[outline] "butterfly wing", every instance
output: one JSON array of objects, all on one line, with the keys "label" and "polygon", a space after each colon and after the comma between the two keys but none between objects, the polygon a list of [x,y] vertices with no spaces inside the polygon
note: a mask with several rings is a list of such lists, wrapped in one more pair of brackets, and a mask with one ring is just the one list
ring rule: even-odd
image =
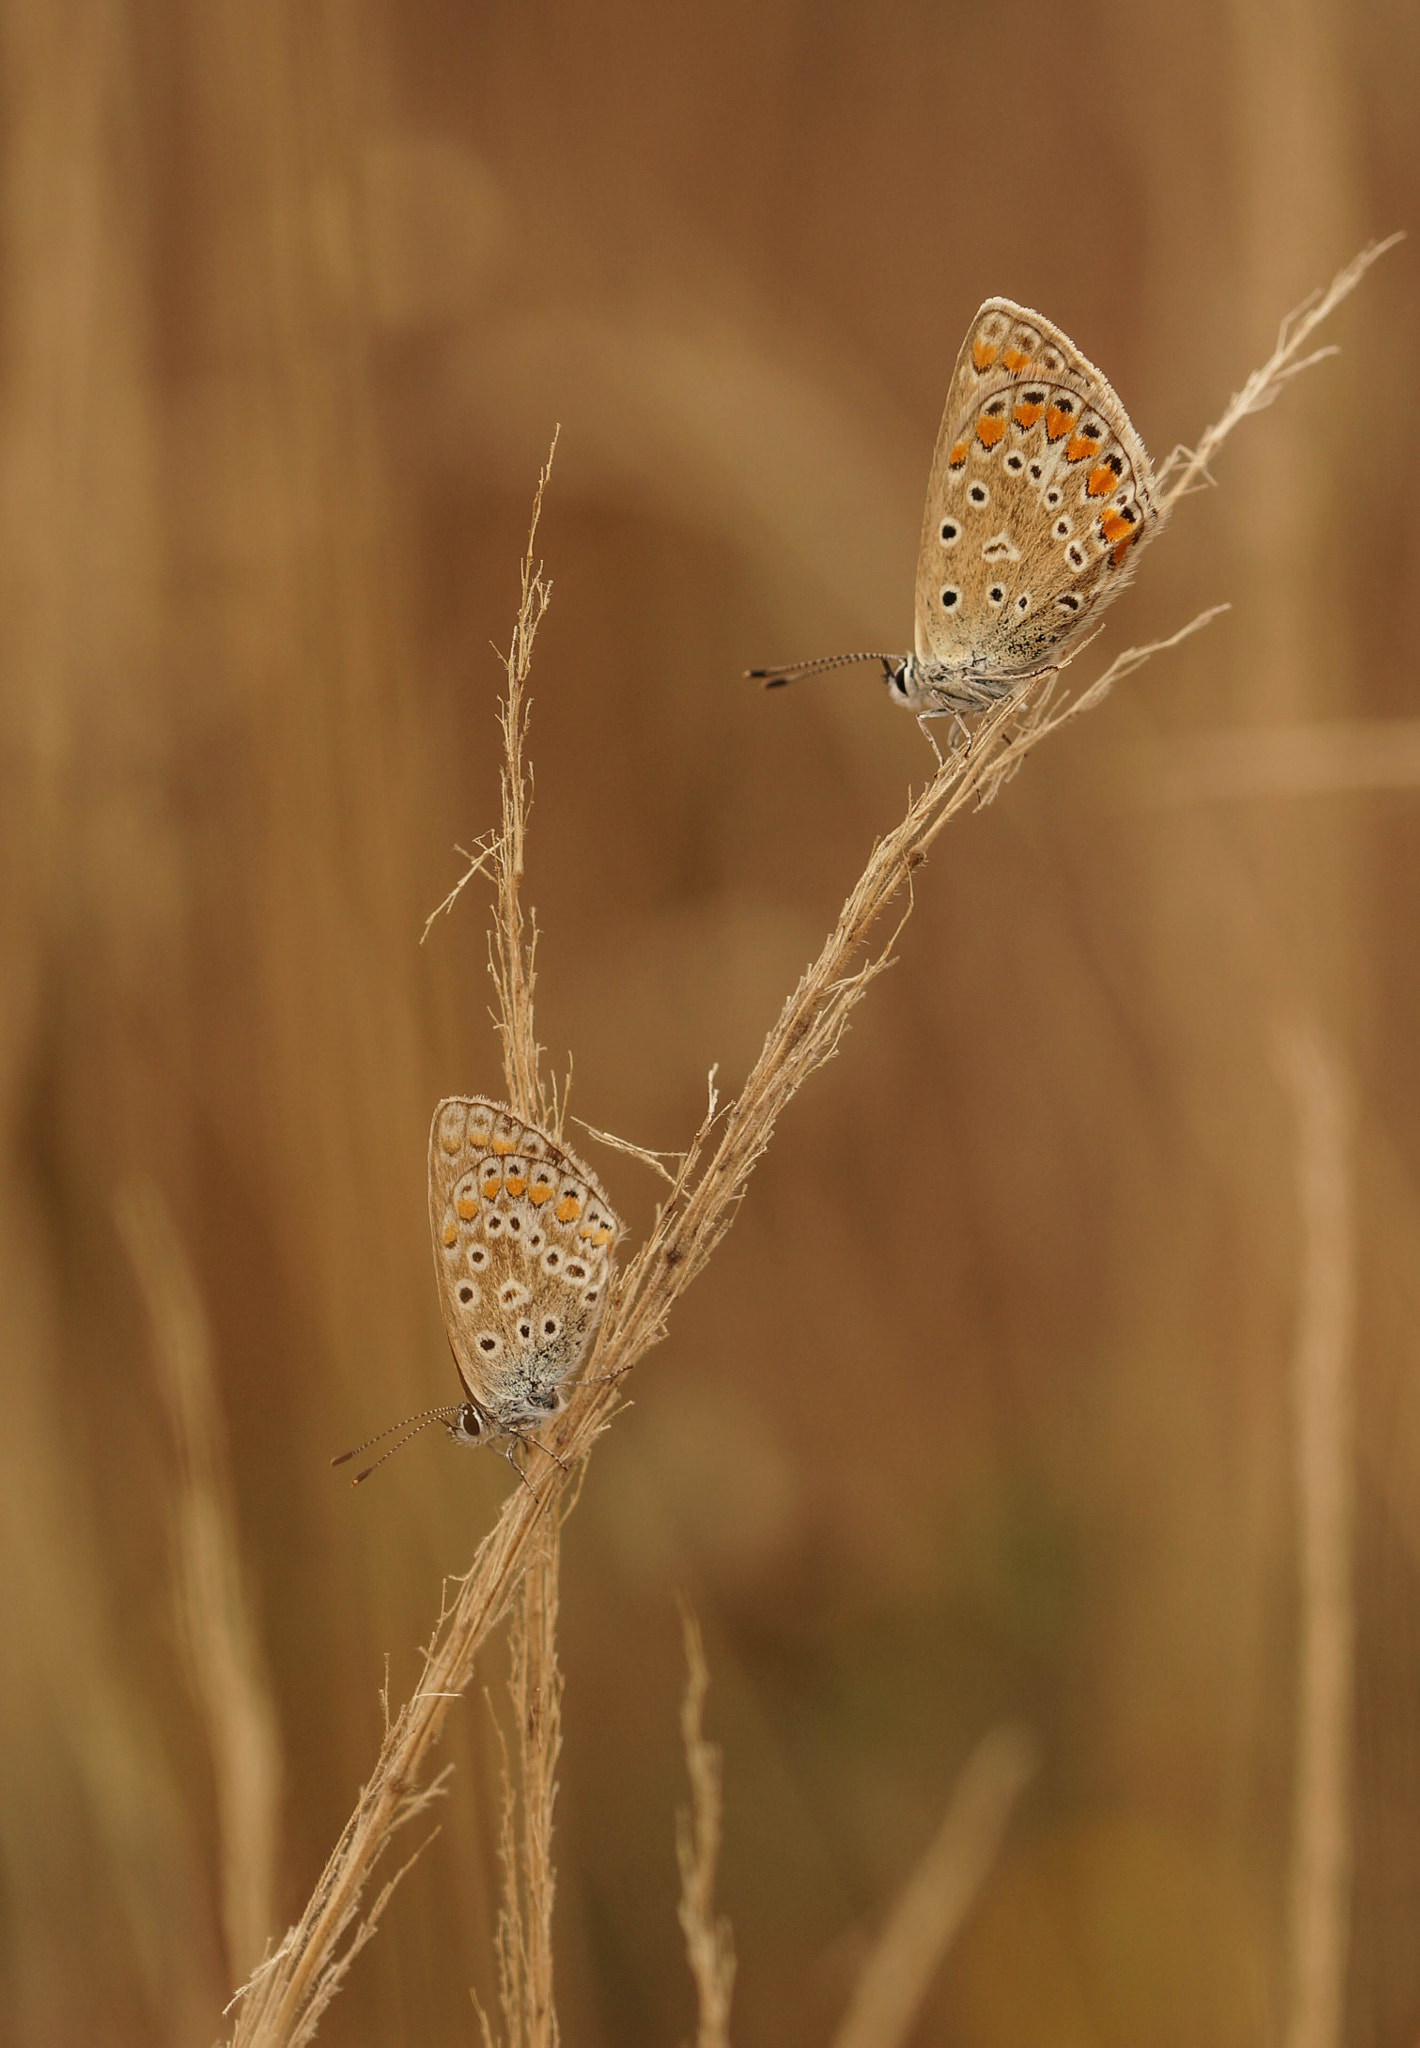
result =
[{"label": "butterfly wing", "polygon": [[600,1318],[614,1269],[614,1253],[622,1228],[594,1176],[575,1155],[489,1097],[449,1098],[438,1105],[431,1128],[429,1160],[430,1217],[441,1305],[455,1362],[468,1397],[499,1431],[534,1425],[560,1406],[559,1389],[581,1360]]},{"label": "butterfly wing", "polygon": [[1051,321],[1005,298],[985,301],[966,336],[955,366],[930,473],[916,581],[916,646],[919,659],[994,677],[1030,674],[1054,660],[1124,586],[1142,549],[1161,519],[1147,452],[1108,380]]}]

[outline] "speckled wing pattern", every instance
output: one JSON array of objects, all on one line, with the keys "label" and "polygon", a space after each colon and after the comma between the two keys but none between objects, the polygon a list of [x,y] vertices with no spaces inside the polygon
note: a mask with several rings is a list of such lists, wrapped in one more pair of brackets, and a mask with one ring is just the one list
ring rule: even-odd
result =
[{"label": "speckled wing pattern", "polygon": [[968,333],[954,369],[929,481],[916,583],[916,649],[918,660],[995,678],[1029,675],[1050,664],[1122,588],[1161,519],[1148,455],[1110,383],[1048,319],[1005,298],[986,300]]},{"label": "speckled wing pattern", "polygon": [[442,1311],[459,1374],[469,1400],[497,1434],[534,1427],[562,1405],[562,1387],[585,1353],[604,1307],[622,1227],[595,1178],[576,1156],[495,1100],[479,1096],[443,1100],[432,1118],[429,1158],[430,1217]]}]

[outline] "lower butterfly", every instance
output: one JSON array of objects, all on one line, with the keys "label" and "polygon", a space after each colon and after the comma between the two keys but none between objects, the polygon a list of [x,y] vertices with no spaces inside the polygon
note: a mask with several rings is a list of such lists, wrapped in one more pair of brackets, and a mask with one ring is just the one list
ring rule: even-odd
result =
[{"label": "lower butterfly", "polygon": [[[381,1435],[404,1431],[397,1443],[355,1477],[357,1484],[421,1428],[443,1421],[454,1442],[474,1447],[493,1442],[506,1450],[562,1409],[567,1384],[588,1349],[604,1308],[622,1228],[598,1182],[583,1162],[544,1131],[488,1097],[443,1100],[434,1114],[429,1147],[429,1209],[441,1308],[465,1399],[412,1416]],[[333,1461],[338,1465],[369,1447],[367,1443]]]}]

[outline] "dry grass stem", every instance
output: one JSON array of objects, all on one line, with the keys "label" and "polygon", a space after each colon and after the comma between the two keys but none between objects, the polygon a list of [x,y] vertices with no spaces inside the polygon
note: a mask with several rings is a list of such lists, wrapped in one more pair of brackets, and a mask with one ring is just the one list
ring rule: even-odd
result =
[{"label": "dry grass stem", "polygon": [[729,2048],[729,2015],[736,1967],[732,1931],[728,1919],[715,1913],[714,1888],[722,1833],[722,1760],[720,1750],[703,1738],[703,1709],[710,1679],[698,1623],[688,1610],[683,1610],[683,1631],[688,1674],[681,1712],[681,1730],[692,1794],[691,1807],[677,1813],[676,1844],[681,1886],[678,1916],[685,1939],[688,1963],[696,1986],[698,2010],[696,2048]]},{"label": "dry grass stem", "polygon": [[[555,1894],[552,1829],[560,1738],[561,1676],[555,1651],[560,1567],[560,1519],[551,1516],[540,1526],[523,1581],[511,1631],[512,1691],[518,1752],[521,1824],[503,1849],[504,1906],[500,1922],[500,1987],[509,2048],[556,2048],[559,2036],[553,1994],[552,1918]],[[496,890],[491,958],[507,1098],[517,1113],[560,1134],[561,1115],[554,1090],[549,1101],[542,1083],[533,1014],[535,928],[523,915],[521,893],[531,777],[523,762],[530,707],[526,692],[536,631],[551,599],[551,587],[534,555],[542,501],[556,451],[555,433],[535,493],[521,576],[519,613],[505,662],[506,694],[499,714],[504,746],[501,825],[489,849]],[[505,1834],[513,1833],[505,1805]]]},{"label": "dry grass stem", "polygon": [[1301,352],[1312,335],[1354,290],[1368,270],[1385,253],[1404,239],[1403,231],[1366,246],[1324,289],[1313,294],[1282,321],[1277,344],[1272,356],[1253,373],[1233,396],[1219,421],[1206,430],[1193,450],[1177,446],[1162,465],[1157,478],[1162,506],[1166,509],[1208,475],[1208,465],[1230,433],[1244,418],[1269,406],[1292,378],[1335,351],[1330,346],[1303,358]]},{"label": "dry grass stem", "polygon": [[[547,1522],[539,1534],[544,1551],[530,1562],[510,1631],[511,1666],[509,1687],[518,1742],[518,1779],[515,1785],[505,1748],[503,1815],[499,1841],[504,1880],[497,1941],[500,1993],[508,2048],[557,2048],[559,2033],[553,1996],[552,1916],[556,1888],[550,1850],[560,1751],[562,1681],[556,1653],[557,1597],[556,1526]],[[479,2013],[485,2036],[492,2040],[486,2021]]]},{"label": "dry grass stem", "polygon": [[221,1917],[228,1962],[234,1975],[245,1975],[261,1956],[275,1919],[275,1872],[281,1768],[278,1724],[246,1591],[216,1386],[210,1332],[197,1284],[158,1188],[146,1181],[129,1184],[116,1203],[117,1220],[150,1316],[158,1381],[177,1445],[178,1475],[174,1518],[177,1619],[209,1745],[215,1785]]},{"label": "dry grass stem", "polygon": [[996,1859],[1013,1808],[1036,1767],[1035,1745],[1020,1727],[1004,1726],[986,1736],[971,1756],[954,1791],[941,1826],[913,1872],[862,1971],[844,2019],[834,2037],[833,2048],[898,2048],[909,2036],[934,1977]]},{"label": "dry grass stem", "polygon": [[1420,787],[1420,719],[1318,721],[1306,724],[1198,734],[1141,743],[1129,750],[1125,771],[1138,801],[1150,806],[1178,806],[1230,800],[1336,794]]},{"label": "dry grass stem", "polygon": [[1293,1384],[1301,1613],[1290,1912],[1291,1974],[1287,2048],[1338,2048],[1343,2032],[1351,1873],[1351,1784],[1354,1618],[1352,1582],[1353,1450],[1352,1350],[1355,1296],[1355,1258],[1349,1093],[1343,1069],[1313,1033],[1298,1027],[1280,1036],[1278,1067],[1292,1099],[1297,1128],[1297,1176],[1301,1251]]},{"label": "dry grass stem", "polygon": [[[349,1955],[340,1953],[360,1896],[392,1834],[429,1796],[416,1793],[452,1695],[468,1686],[481,1645],[507,1613],[549,1525],[558,1525],[572,1503],[578,1470],[619,1403],[617,1383],[663,1336],[675,1304],[731,1226],[753,1170],[785,1108],[814,1072],[834,1055],[854,1010],[892,959],[896,931],[872,953],[865,951],[883,916],[902,897],[902,919],[911,913],[911,879],[940,833],[961,812],[990,802],[1041,740],[1101,701],[1111,686],[1156,649],[1127,649],[1097,682],[1071,700],[1054,674],[981,718],[967,747],[950,756],[871,852],[822,948],[786,1001],[737,1097],[720,1108],[714,1094],[641,1250],[616,1282],[579,1392],[540,1435],[561,1462],[538,1467],[537,1490],[517,1485],[443,1609],[428,1649],[424,1681],[394,1719],[368,1782],[297,1928],[248,1993],[235,2039],[242,2047],[306,2040]],[[525,687],[534,636],[550,594],[529,538],[518,625],[506,661],[504,819],[501,833],[479,850],[497,884],[493,962],[509,1096],[514,1108],[552,1123],[541,1090],[531,1026],[532,950],[516,899],[528,805],[521,747],[526,727]],[[1171,502],[1238,423],[1296,370],[1299,345],[1354,286],[1381,249],[1366,251],[1293,326],[1268,364],[1250,380],[1167,495]],[[1173,645],[1212,615],[1205,614],[1158,647]]]}]

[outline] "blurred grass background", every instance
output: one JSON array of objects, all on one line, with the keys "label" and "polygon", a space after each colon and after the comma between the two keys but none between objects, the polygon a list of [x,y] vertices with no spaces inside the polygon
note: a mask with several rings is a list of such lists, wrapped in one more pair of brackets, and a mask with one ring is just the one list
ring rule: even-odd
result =
[{"label": "blurred grass background", "polygon": [[[732,1086],[928,750],[864,670],[765,698],[737,678],[747,665],[863,644],[906,647],[921,498],[947,378],[967,320],[989,292],[1040,306],[1107,370],[1157,461],[1215,417],[1292,305],[1373,235],[1415,220],[1420,16],[1401,0],[1203,0],[1199,7],[685,4],[14,0],[0,13],[0,615],[4,618],[0,1142],[0,1902],[5,2033],[19,2045],[211,2040],[227,1990],[211,1768],[180,1651],[170,1554],[177,1462],[114,1196],[139,1174],[162,1188],[207,1304],[242,1538],[284,1750],[279,1924],[299,1910],[375,1753],[385,1652],[396,1698],[414,1684],[442,1573],[465,1568],[510,1475],[424,1439],[353,1495],[328,1456],[453,1388],[426,1245],[424,1143],[436,1098],[499,1085],[478,903],[415,942],[496,802],[495,697],[536,467],[563,422],[541,541],[556,592],[533,674],[540,1033],[586,1119],[656,1148],[686,1141],[713,1061]],[[1106,653],[1230,600],[1233,611],[1035,759],[994,810],[952,828],[921,878],[901,962],[782,1130],[732,1235],[596,1458],[566,1546],[558,1987],[568,2043],[675,2042],[692,2023],[674,1908],[681,1588],[704,1622],[728,1804],[720,1902],[736,1923],[740,2048],[825,2041],[884,1908],[932,1832],[970,1743],[1006,1712],[1041,1731],[1044,1767],[919,2033],[979,2048],[1271,2043],[1283,2028],[1297,1622],[1288,1368],[1299,1280],[1294,1145],[1275,1032],[1298,1019],[1346,1066],[1358,1111],[1356,1904],[1345,2038],[1359,2048],[1413,2048],[1420,2031],[1420,1406],[1414,1360],[1420,1261],[1420,789],[1155,801],[1144,769],[1201,734],[1416,714],[1416,281],[1413,244],[1384,260],[1325,336],[1344,346],[1227,447],[1215,492],[1183,505],[1110,622]],[[322,2028],[332,2045],[475,2038],[468,1985],[490,1998],[497,1756],[481,1700],[451,1723],[457,1774],[443,1825]],[[586,1149],[637,1231],[657,1191],[632,1161]]]}]

